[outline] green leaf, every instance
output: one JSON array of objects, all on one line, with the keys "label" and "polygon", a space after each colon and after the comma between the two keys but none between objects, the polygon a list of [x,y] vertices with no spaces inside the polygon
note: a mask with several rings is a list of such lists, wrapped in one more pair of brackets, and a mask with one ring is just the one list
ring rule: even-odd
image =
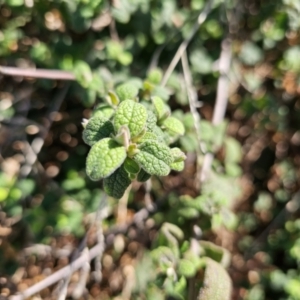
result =
[{"label": "green leaf", "polygon": [[204,277],[203,287],[200,290],[198,299],[201,300],[231,300],[232,283],[230,278],[226,270],[218,263],[211,259],[207,257],[206,260],[206,267]]},{"label": "green leaf", "polygon": [[185,160],[186,159],[186,155],[182,152],[180,148],[174,147],[175,148],[171,148],[172,158],[173,156],[173,162],[181,162]]},{"label": "green leaf", "polygon": [[139,143],[140,144],[148,140],[157,140],[157,136],[152,132],[146,132],[143,136],[136,140],[138,144]]},{"label": "green leaf", "polygon": [[[187,277],[192,277],[196,274],[197,270],[197,266],[194,265],[190,260],[186,259],[181,259],[178,263],[177,269],[177,273],[180,275]],[[215,298],[210,298],[213,299]]]},{"label": "green leaf", "polygon": [[170,114],[170,110],[168,106],[165,103],[160,97],[155,96],[153,97],[152,98],[152,102],[154,106],[155,110],[155,113],[158,120],[163,120],[169,116]]},{"label": "green leaf", "polygon": [[94,110],[92,114],[93,117],[97,116],[102,117],[107,117],[105,118],[110,119],[114,113],[114,109],[109,105],[105,104],[100,104],[102,105],[98,105]]},{"label": "green leaf", "polygon": [[165,128],[166,130],[172,134],[179,135],[184,135],[185,131],[184,125],[183,125],[181,121],[173,117],[168,117],[162,124]]},{"label": "green leaf", "polygon": [[195,208],[191,207],[186,207],[178,209],[178,214],[186,219],[193,219],[198,217],[199,216],[199,212]]},{"label": "green leaf", "polygon": [[164,144],[158,142],[153,140],[149,140],[140,145],[139,148],[140,152],[135,155],[134,158],[142,167],[146,172],[152,175],[165,176],[169,174],[170,170],[170,165],[172,162],[173,158],[169,147]]},{"label": "green leaf", "polygon": [[83,132],[83,139],[85,143],[91,146],[92,146],[97,142],[104,138],[109,137],[113,132],[114,134],[114,128],[112,123],[105,117],[103,117],[98,115],[93,117],[88,121],[88,122]]},{"label": "green leaf", "polygon": [[125,84],[119,85],[116,89],[116,93],[121,101],[128,100],[134,100],[136,97],[138,93],[138,89],[134,85],[126,83]]},{"label": "green leaf", "polygon": [[81,85],[86,88],[88,87],[93,78],[93,75],[90,67],[86,62],[82,61],[77,61],[74,66],[74,70],[73,71],[75,76],[77,80],[80,84]]},{"label": "green leaf", "polygon": [[130,131],[131,135],[131,137],[135,137],[136,136],[145,128],[147,117],[147,113],[146,108],[142,105],[131,100],[126,100],[122,102],[121,102],[117,109],[114,120],[114,125],[117,131],[122,125],[127,125]]},{"label": "green leaf", "polygon": [[231,257],[230,252],[226,249],[211,242],[207,241],[200,241],[199,243],[204,253],[201,254],[204,256],[206,256],[221,264],[224,267],[228,267],[230,264]]},{"label": "green leaf", "polygon": [[112,105],[117,106],[120,102],[120,101],[118,97],[113,91],[109,91],[108,94],[107,98],[107,102],[111,104]]},{"label": "green leaf", "polygon": [[137,181],[141,182],[145,182],[152,177],[151,176],[151,175],[144,170],[142,168],[139,173],[138,172]]},{"label": "green leaf", "polygon": [[148,75],[147,78],[151,83],[155,84],[159,84],[161,82],[162,78],[162,71],[160,69],[156,68],[152,70],[151,70]]},{"label": "green leaf", "polygon": [[147,113],[147,120],[146,125],[147,131],[153,131],[153,130],[157,123],[157,118],[155,114],[151,111],[148,110]]},{"label": "green leaf", "polygon": [[184,168],[184,166],[185,166],[183,161],[181,162],[174,162],[170,165],[171,169],[177,171],[177,172],[181,172]]},{"label": "green leaf", "polygon": [[140,169],[139,165],[133,160],[132,159],[127,157],[124,162],[124,167],[127,172],[131,174],[135,174],[139,173]]},{"label": "green leaf", "polygon": [[107,194],[108,195],[117,199],[121,198],[129,185],[130,185],[131,181],[130,177],[129,179],[129,174],[125,171],[124,165],[123,165],[119,168],[108,177],[103,180],[103,186],[104,190]]},{"label": "green leaf", "polygon": [[105,138],[93,145],[88,155],[86,165],[86,171],[89,177],[93,180],[98,180],[107,177],[113,173],[124,161],[126,157],[126,151],[125,147],[120,145],[111,138]]}]

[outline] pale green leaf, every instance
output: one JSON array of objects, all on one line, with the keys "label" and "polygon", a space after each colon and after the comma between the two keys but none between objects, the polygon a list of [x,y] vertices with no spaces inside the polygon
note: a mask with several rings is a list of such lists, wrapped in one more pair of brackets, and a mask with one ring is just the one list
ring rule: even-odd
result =
[{"label": "pale green leaf", "polygon": [[163,176],[169,175],[170,169],[170,165],[172,162],[173,158],[169,147],[164,144],[158,142],[153,140],[149,140],[140,145],[139,148],[140,151],[133,157],[142,167],[146,172],[152,175]]},{"label": "pale green leaf", "polygon": [[93,145],[88,155],[86,165],[86,170],[89,177],[93,180],[98,180],[107,177],[113,173],[124,161],[126,157],[126,151],[125,147],[120,145],[111,138],[105,138]]},{"label": "pale green leaf", "polygon": [[185,160],[186,159],[186,155],[182,152],[180,148],[174,147],[175,148],[171,148],[172,158],[173,156],[173,162],[181,162]]},{"label": "pale green leaf", "polygon": [[206,267],[204,277],[203,287],[200,290],[198,299],[201,300],[231,300],[232,283],[230,278],[226,270],[218,263],[211,259],[207,257],[206,260]]},{"label": "pale green leaf", "polygon": [[179,135],[184,135],[185,131],[185,130],[184,126],[182,122],[176,118],[172,117],[168,117],[162,124],[166,130],[172,134]]},{"label": "pale green leaf", "polygon": [[121,198],[129,185],[130,185],[131,181],[130,177],[129,179],[129,174],[125,171],[124,165],[123,165],[119,168],[108,177],[103,180],[103,186],[104,190],[107,194],[108,195],[117,199]]},{"label": "pale green leaf", "polygon": [[98,105],[94,110],[92,114],[94,118],[96,116],[103,117],[107,117],[105,118],[110,119],[114,113],[114,109],[109,105],[105,104],[100,104],[102,105]]},{"label": "pale green leaf", "polygon": [[163,120],[169,116],[170,114],[170,110],[169,108],[161,98],[157,96],[153,96],[152,98],[152,102],[154,106],[155,110],[155,113],[158,120]]},{"label": "pale green leaf", "polygon": [[161,82],[162,78],[162,71],[160,69],[156,68],[152,70],[151,70],[148,75],[147,78],[151,83],[155,84],[159,84]]},{"label": "pale green leaf", "polygon": [[120,102],[120,100],[116,93],[112,92],[114,91],[109,91],[108,94],[107,99],[108,103],[110,103],[112,105],[117,106]]},{"label": "pale green leaf", "polygon": [[120,85],[116,88],[116,93],[121,101],[128,100],[134,100],[136,97],[138,93],[138,91],[137,87],[131,84],[127,83]]},{"label": "pale green leaf", "polygon": [[85,143],[91,146],[102,139],[108,137],[113,133],[114,133],[114,128],[111,122],[105,117],[99,116],[101,115],[96,115],[89,120],[83,132],[83,139]]},{"label": "pale green leaf", "polygon": [[[186,259],[182,259],[178,262],[177,269],[177,273],[180,275],[187,277],[192,277],[196,274],[197,270],[197,266],[193,264],[190,260]],[[213,299],[215,298],[210,298]]]},{"label": "pale green leaf", "polygon": [[153,130],[157,123],[157,118],[155,114],[151,111],[148,110],[147,113],[148,117],[147,115],[147,120],[146,125],[147,131],[153,131]]},{"label": "pale green leaf", "polygon": [[117,109],[114,120],[114,125],[116,130],[118,130],[121,126],[126,125],[127,125],[130,131],[131,135],[131,137],[135,137],[136,136],[145,128],[147,117],[147,113],[146,108],[142,105],[131,100],[126,100],[122,102],[121,102]]}]

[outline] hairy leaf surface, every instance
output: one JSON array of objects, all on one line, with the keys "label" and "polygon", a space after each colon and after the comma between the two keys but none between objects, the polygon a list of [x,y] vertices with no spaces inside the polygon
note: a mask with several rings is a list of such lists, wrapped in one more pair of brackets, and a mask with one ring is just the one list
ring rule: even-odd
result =
[{"label": "hairy leaf surface", "polygon": [[88,176],[93,180],[98,180],[106,177],[113,173],[124,161],[126,157],[126,151],[125,147],[120,145],[111,138],[105,138],[93,145],[89,153],[87,158],[86,169]]},{"label": "hairy leaf surface", "polygon": [[87,125],[83,132],[83,139],[85,143],[91,146],[102,139],[108,137],[114,132],[114,128],[112,123],[107,118],[100,115],[96,115],[89,120]]},{"label": "hairy leaf surface", "polygon": [[117,199],[121,198],[129,185],[130,185],[131,181],[127,172],[124,167],[124,165],[123,165],[119,168],[112,174],[108,177],[103,180],[103,184],[104,190],[107,194],[108,195]]},{"label": "hairy leaf surface", "polygon": [[172,163],[173,159],[171,152],[169,147],[162,143],[160,143],[154,140],[149,140],[140,145],[139,148],[140,152],[135,155],[134,158],[142,167],[146,172],[152,175],[165,176],[169,174],[170,170],[170,164]]},{"label": "hairy leaf surface", "polygon": [[122,102],[121,103],[118,107],[115,115],[114,122],[115,129],[118,130],[121,126],[126,125],[127,125],[130,131],[131,135],[131,137],[134,137],[138,135],[145,127],[147,119],[147,113],[146,108],[142,105],[131,100],[126,100]]}]

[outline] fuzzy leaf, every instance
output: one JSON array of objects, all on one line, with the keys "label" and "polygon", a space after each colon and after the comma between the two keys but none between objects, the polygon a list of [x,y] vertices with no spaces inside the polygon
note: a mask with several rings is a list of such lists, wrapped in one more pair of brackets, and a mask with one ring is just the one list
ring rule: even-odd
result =
[{"label": "fuzzy leaf", "polygon": [[186,158],[186,156],[179,148],[175,147],[176,148],[172,148],[171,151],[173,159],[173,162],[181,162],[185,160]]},{"label": "fuzzy leaf", "polygon": [[165,135],[161,128],[158,126],[154,126],[153,131],[152,129],[152,134],[153,132],[156,136],[156,139],[160,142],[166,143],[165,142]]},{"label": "fuzzy leaf", "polygon": [[166,130],[172,134],[179,135],[184,135],[185,131],[185,129],[183,124],[181,121],[174,117],[168,117],[162,124],[165,128]]},{"label": "fuzzy leaf", "polygon": [[182,161],[180,162],[174,162],[170,165],[171,169],[177,171],[177,172],[181,172],[184,168],[184,162]]},{"label": "fuzzy leaf", "polygon": [[116,106],[120,103],[120,99],[118,97],[113,91],[109,91],[108,94],[107,99],[109,103],[115,106]]},{"label": "fuzzy leaf", "polygon": [[130,131],[131,135],[131,137],[135,137],[136,136],[145,128],[147,117],[147,113],[146,108],[142,105],[131,100],[126,100],[122,102],[121,103],[118,107],[115,115],[114,122],[115,129],[118,130],[121,126],[126,125],[127,125]]},{"label": "fuzzy leaf", "polygon": [[150,82],[154,84],[159,84],[161,82],[162,78],[162,72],[161,70],[156,68],[156,69],[151,70],[148,75],[147,77]]},{"label": "fuzzy leaf", "polygon": [[152,98],[152,102],[154,106],[155,110],[155,113],[158,120],[161,120],[167,118],[170,114],[170,110],[168,106],[165,103],[160,97],[155,96],[153,97]]},{"label": "fuzzy leaf", "polygon": [[157,139],[156,135],[152,132],[146,132],[142,137],[137,140],[137,143],[141,143],[140,144],[148,140],[157,140]]},{"label": "fuzzy leaf", "polygon": [[152,175],[165,176],[169,174],[170,170],[170,165],[172,162],[173,158],[169,147],[164,144],[158,142],[153,140],[149,140],[140,145],[139,148],[140,152],[135,155],[134,158],[142,167],[146,172]]},{"label": "fuzzy leaf", "polygon": [[142,168],[139,173],[138,172],[137,181],[141,182],[145,182],[152,177],[151,176],[151,175],[144,170]]},{"label": "fuzzy leaf", "polygon": [[134,85],[127,83],[120,85],[116,88],[116,93],[118,96],[121,102],[125,100],[134,100],[138,93],[138,90]]},{"label": "fuzzy leaf", "polygon": [[198,299],[201,300],[212,300],[210,299],[219,300],[230,300],[231,298],[232,283],[230,278],[226,270],[218,263],[211,259],[207,257],[206,260],[206,267],[204,277],[203,287],[200,289],[200,293]]},{"label": "fuzzy leaf", "polygon": [[108,195],[117,199],[121,198],[129,185],[130,185],[131,181],[130,177],[129,179],[129,174],[125,171],[124,165],[123,165],[119,168],[108,177],[103,180],[103,186],[104,190],[107,194]]},{"label": "fuzzy leaf", "polygon": [[91,146],[102,139],[108,137],[114,132],[114,128],[112,123],[105,117],[103,117],[98,115],[93,117],[88,121],[88,122],[83,132],[83,139],[85,143]]},{"label": "fuzzy leaf", "polygon": [[124,162],[124,167],[127,172],[131,174],[136,174],[140,171],[140,167],[139,166],[135,161],[130,158],[127,157]]},{"label": "fuzzy leaf", "polygon": [[86,165],[86,170],[89,177],[93,180],[98,180],[107,177],[113,173],[124,161],[126,157],[126,151],[125,147],[120,145],[111,138],[105,138],[93,145],[88,155]]},{"label": "fuzzy leaf", "polygon": [[[197,266],[194,265],[190,260],[186,259],[181,259],[178,263],[177,270],[178,274],[187,277],[193,277],[197,271]],[[210,298],[213,299],[215,298]]]},{"label": "fuzzy leaf", "polygon": [[102,117],[107,117],[105,118],[110,119],[114,113],[114,109],[110,106],[105,104],[101,104],[96,107],[93,112],[93,117],[97,116]]},{"label": "fuzzy leaf", "polygon": [[151,111],[147,111],[147,120],[146,125],[147,131],[152,131],[156,125],[157,123],[157,118],[155,114]]}]

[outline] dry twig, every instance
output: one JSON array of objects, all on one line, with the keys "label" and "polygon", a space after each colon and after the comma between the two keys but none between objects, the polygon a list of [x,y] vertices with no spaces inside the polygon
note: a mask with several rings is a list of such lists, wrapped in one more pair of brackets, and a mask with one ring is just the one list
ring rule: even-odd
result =
[{"label": "dry twig", "polygon": [[199,15],[196,22],[191,30],[189,37],[184,40],[179,47],[177,51],[163,77],[161,85],[165,86],[169,78],[176,66],[186,49],[188,45],[198,30],[201,25],[203,24],[211,10],[211,5],[212,7],[213,0],[210,0],[204,9]]},{"label": "dry twig", "polygon": [[0,74],[11,76],[21,77],[38,78],[57,80],[76,80],[76,79],[73,73],[66,71],[59,70],[37,69],[27,69],[23,68],[13,67],[0,66]]},{"label": "dry twig", "polygon": [[[213,125],[217,125],[221,123],[224,119],[228,101],[228,92],[229,88],[228,79],[228,74],[230,69],[232,52],[231,43],[230,39],[227,38],[222,41],[222,48],[220,57],[219,62],[219,68],[220,76],[218,80],[216,102],[214,108],[212,123]],[[201,181],[205,181],[211,168],[211,165],[214,157],[212,153],[206,153],[204,159],[202,167],[201,176]]]}]

